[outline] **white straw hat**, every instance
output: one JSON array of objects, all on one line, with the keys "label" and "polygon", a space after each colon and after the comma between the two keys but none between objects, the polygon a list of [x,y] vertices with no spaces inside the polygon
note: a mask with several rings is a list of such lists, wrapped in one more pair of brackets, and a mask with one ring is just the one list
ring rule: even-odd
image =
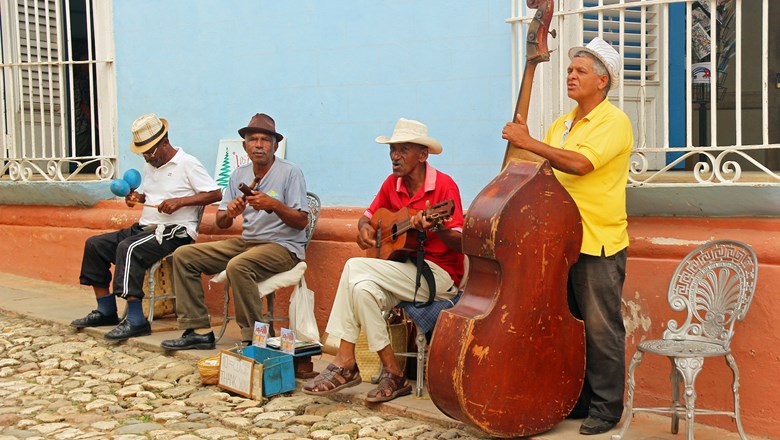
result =
[{"label": "white straw hat", "polygon": [[592,54],[603,63],[607,70],[610,78],[610,88],[615,88],[618,84],[619,76],[622,66],[621,58],[618,52],[608,43],[599,37],[595,37],[585,46],[572,47],[568,52],[569,58],[572,59],[577,52],[584,51]]},{"label": "white straw hat", "polygon": [[132,124],[131,128],[133,139],[130,146],[131,151],[138,154],[142,154],[154,146],[168,132],[168,124],[167,120],[163,118],[159,118],[154,114],[145,114],[136,119]]},{"label": "white straw hat", "polygon": [[375,141],[382,144],[392,144],[409,142],[419,144],[427,147],[430,154],[439,154],[442,150],[441,144],[435,139],[429,136],[427,126],[419,121],[400,118],[395,127],[391,137],[383,136],[378,136]]}]

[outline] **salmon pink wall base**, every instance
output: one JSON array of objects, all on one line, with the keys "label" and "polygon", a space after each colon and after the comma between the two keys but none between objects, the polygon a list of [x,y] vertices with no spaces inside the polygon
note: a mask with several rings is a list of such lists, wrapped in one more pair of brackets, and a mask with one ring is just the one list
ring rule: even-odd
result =
[{"label": "salmon pink wall base", "polygon": [[[677,265],[692,249],[705,242],[717,239],[734,239],[752,245],[760,264],[756,296],[744,322],[737,324],[731,348],[739,366],[742,420],[748,434],[780,438],[780,348],[780,324],[776,318],[780,313],[780,301],[772,287],[780,284],[780,218],[698,218],[632,217],[628,220],[631,240],[623,298],[623,314],[627,332],[626,358],[629,363],[639,341],[660,337],[669,319],[683,319],[669,308],[666,295],[669,280]],[[89,236],[127,226],[136,220],[141,211],[128,208],[121,201],[104,201],[90,209],[66,207],[0,205],[0,240],[3,244],[4,258],[0,259],[0,271],[60,283],[77,284],[84,241]],[[361,208],[324,208],[307,254],[308,269],[305,280],[316,295],[315,312],[320,331],[324,330],[343,264],[350,257],[363,255],[355,243],[357,218],[364,212]],[[637,371],[636,405],[667,405],[670,395],[669,362],[656,356],[646,356]],[[708,359],[695,385],[698,393],[697,407],[731,408],[731,374],[722,359]],[[214,221],[216,207],[208,207],[204,216],[199,243],[241,234],[238,224],[226,231],[216,228]],[[214,317],[222,315],[222,285],[209,289],[204,279],[209,307]],[[697,417],[697,421],[735,431],[735,424],[726,416]],[[277,295],[276,314],[286,314],[292,289],[285,289]]]}]

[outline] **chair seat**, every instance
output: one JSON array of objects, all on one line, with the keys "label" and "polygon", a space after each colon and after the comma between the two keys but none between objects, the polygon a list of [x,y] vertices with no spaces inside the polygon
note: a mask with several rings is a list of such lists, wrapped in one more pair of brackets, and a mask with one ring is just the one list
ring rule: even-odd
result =
[{"label": "chair seat", "polygon": [[664,356],[685,357],[707,357],[724,356],[731,352],[721,345],[700,341],[688,341],[661,339],[644,341],[638,344],[637,349],[644,352],[648,352]]},{"label": "chair seat", "polygon": [[407,315],[415,324],[419,325],[422,331],[426,334],[432,331],[435,326],[439,313],[443,310],[451,308],[457,303],[461,296],[463,290],[459,290],[456,296],[451,299],[443,300],[435,300],[428,306],[417,308],[413,302],[402,301],[396,306],[403,309]]},{"label": "chair seat", "polygon": [[291,286],[298,284],[302,278],[307,268],[306,262],[300,261],[292,269],[272,276],[257,284],[259,293],[262,297],[280,288]]},{"label": "chair seat", "polygon": [[[300,261],[290,270],[276,274],[258,283],[257,284],[259,293],[261,297],[271,293],[280,288],[291,286],[298,284],[303,276],[307,268],[307,265],[305,261]],[[215,283],[220,283],[226,281],[226,271],[222,271],[209,281]]]}]

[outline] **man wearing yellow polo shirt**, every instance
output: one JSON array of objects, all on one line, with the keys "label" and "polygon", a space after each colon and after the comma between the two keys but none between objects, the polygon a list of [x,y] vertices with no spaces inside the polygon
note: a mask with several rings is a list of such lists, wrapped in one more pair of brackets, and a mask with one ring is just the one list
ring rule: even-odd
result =
[{"label": "man wearing yellow polo shirt", "polygon": [[577,102],[577,106],[569,113],[558,118],[549,129],[543,143],[531,137],[526,123],[519,115],[504,127],[502,136],[515,147],[533,152],[547,159],[555,170],[555,175],[574,199],[582,216],[583,240],[579,260],[570,269],[568,284],[569,304],[574,315],[584,320],[586,336],[586,373],[582,393],[570,417],[585,418],[579,433],[587,435],[603,433],[613,428],[622,416],[625,375],[625,331],[621,314],[621,300],[628,245],[626,203],[626,187],[633,136],[631,124],[626,114],[611,103],[606,96],[611,88],[617,86],[622,58],[609,43],[596,36],[586,47],[576,47],[569,50],[570,63],[566,80],[568,96]]}]

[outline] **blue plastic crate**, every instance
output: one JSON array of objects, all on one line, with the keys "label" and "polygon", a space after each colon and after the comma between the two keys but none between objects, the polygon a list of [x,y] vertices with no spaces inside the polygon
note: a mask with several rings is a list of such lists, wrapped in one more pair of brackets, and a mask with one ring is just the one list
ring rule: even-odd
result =
[{"label": "blue plastic crate", "polygon": [[251,346],[240,348],[242,355],[254,359],[258,362],[263,364],[262,395],[265,397],[292,391],[296,388],[295,376],[292,356],[279,351],[266,348]]}]

